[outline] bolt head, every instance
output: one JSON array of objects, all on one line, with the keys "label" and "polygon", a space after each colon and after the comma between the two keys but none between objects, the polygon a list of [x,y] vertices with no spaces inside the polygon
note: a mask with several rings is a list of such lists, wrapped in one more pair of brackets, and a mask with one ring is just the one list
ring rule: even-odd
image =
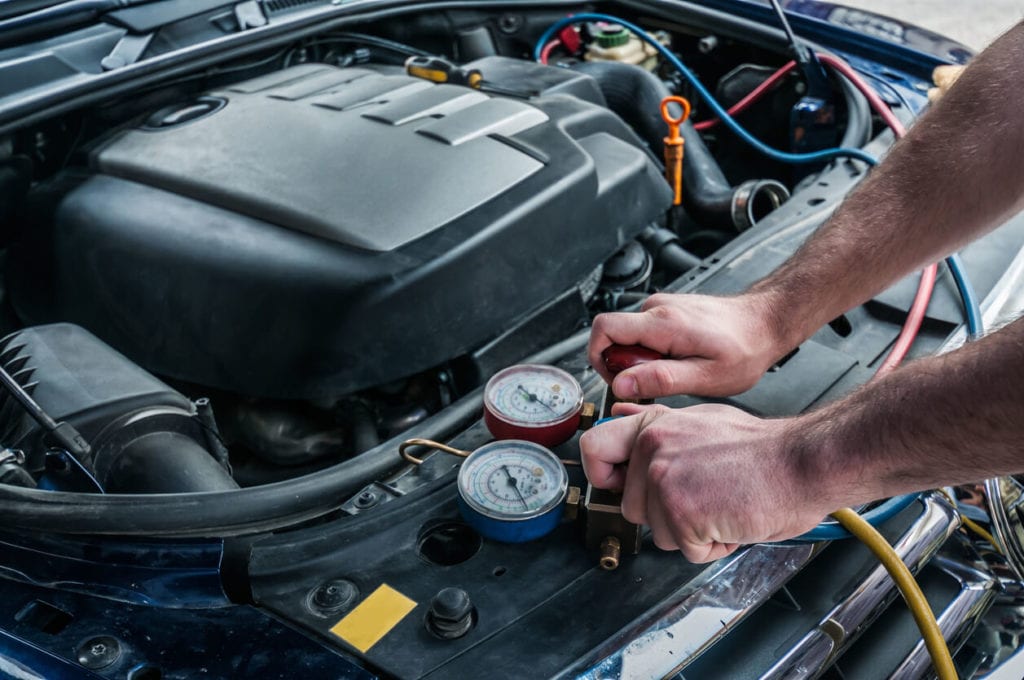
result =
[{"label": "bolt head", "polygon": [[449,587],[438,592],[432,600],[430,612],[435,619],[447,621],[459,621],[472,614],[472,605],[469,595],[463,590],[459,588]]},{"label": "bolt head", "polygon": [[373,491],[365,490],[358,495],[355,500],[355,504],[358,508],[363,509],[369,508],[375,505],[378,501],[378,497]]},{"label": "bolt head", "polygon": [[307,597],[307,608],[314,614],[320,616],[327,616],[341,612],[351,606],[358,597],[359,591],[355,584],[345,579],[335,579],[321,584],[310,591]]},{"label": "bolt head", "polygon": [[80,644],[76,651],[77,662],[84,667],[93,670],[103,669],[111,665],[121,657],[121,646],[117,639],[110,636],[96,636],[87,639]]}]

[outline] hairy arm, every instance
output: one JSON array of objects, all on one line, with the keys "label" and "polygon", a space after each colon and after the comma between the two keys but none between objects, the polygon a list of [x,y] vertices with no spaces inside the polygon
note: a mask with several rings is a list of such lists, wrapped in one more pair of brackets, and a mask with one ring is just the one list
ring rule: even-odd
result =
[{"label": "hairy arm", "polygon": [[832,318],[877,294],[908,272],[938,260],[996,226],[1024,208],[1024,126],[1020,112],[1024,104],[1024,23],[1006,33],[975,59],[944,98],[918,121],[905,138],[895,145],[886,159],[842,205],[827,225],[808,241],[785,265],[750,290],[774,311],[770,319],[783,343],[791,347],[804,340]]},{"label": "hairy arm", "polygon": [[897,372],[866,385],[848,397],[832,405],[792,420],[787,448],[792,451],[795,474],[806,474],[808,483],[826,484],[835,507],[946,485],[973,482],[1000,475],[1024,472],[1024,318],[986,337],[950,353],[913,362]]},{"label": "hairy arm", "polygon": [[[598,487],[623,488],[623,513],[629,521],[648,524],[658,547],[681,550],[691,561],[709,561],[728,554],[741,544],[798,536],[837,508],[914,491],[1024,471],[1024,318],[954,352],[914,362],[817,411],[789,419],[760,419],[728,406],[710,404],[678,410],[618,404],[618,414],[628,416],[587,431],[579,442],[587,478]],[[908,271],[939,258],[1024,208],[1024,122],[1018,113],[1024,103],[1024,23],[1002,37],[973,63],[935,109],[928,113],[826,225],[779,270],[739,297],[653,296],[643,314],[598,316],[590,344],[592,362],[610,342],[645,344],[678,359],[654,362],[619,374],[612,385],[620,396],[656,396],[678,392],[728,394],[749,385],[779,356],[835,316],[875,294]]]},{"label": "hairy arm", "polygon": [[893,148],[886,158],[840,207],[830,221],[800,248],[783,266],[742,295],[730,298],[689,295],[654,295],[645,304],[641,314],[603,314],[595,319],[589,352],[591,363],[610,381],[601,364],[600,353],[610,344],[643,344],[672,358],[624,371],[613,382],[614,393],[623,398],[654,397],[683,393],[713,396],[735,394],[751,387],[774,362],[838,315],[874,296],[910,271],[936,261],[1024,209],[1024,79],[1024,23],[1002,36],[972,62],[946,95]]}]

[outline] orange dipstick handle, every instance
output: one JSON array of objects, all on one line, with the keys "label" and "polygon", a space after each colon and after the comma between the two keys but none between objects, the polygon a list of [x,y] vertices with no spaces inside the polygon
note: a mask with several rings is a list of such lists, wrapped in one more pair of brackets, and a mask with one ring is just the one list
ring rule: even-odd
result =
[{"label": "orange dipstick handle", "polygon": [[[684,141],[679,132],[680,126],[689,118],[691,106],[687,99],[679,96],[668,96],[663,99],[660,106],[661,115],[668,127],[668,136],[664,138],[664,149],[666,178],[673,189],[674,195],[673,205],[680,205],[682,201],[682,164],[684,152]],[[677,118],[672,116],[669,110],[669,105],[674,103],[679,105],[682,109],[681,115]]]}]

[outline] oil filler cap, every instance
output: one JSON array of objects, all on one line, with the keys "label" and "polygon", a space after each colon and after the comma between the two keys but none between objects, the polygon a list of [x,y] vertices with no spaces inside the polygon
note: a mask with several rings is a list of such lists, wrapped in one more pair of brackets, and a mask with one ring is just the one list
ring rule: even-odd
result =
[{"label": "oil filler cap", "polygon": [[442,639],[456,639],[465,635],[473,627],[474,611],[469,595],[463,589],[452,587],[441,589],[432,600],[425,621],[427,629],[436,636]]}]

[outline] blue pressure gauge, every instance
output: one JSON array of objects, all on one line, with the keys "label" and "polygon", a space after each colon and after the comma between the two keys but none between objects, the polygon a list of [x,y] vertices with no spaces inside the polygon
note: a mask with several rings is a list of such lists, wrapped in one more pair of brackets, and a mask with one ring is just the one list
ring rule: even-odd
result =
[{"label": "blue pressure gauge", "polygon": [[487,444],[476,450],[463,462],[458,475],[458,505],[466,522],[484,537],[500,542],[515,543],[536,539],[552,531],[560,522],[568,490],[568,474],[563,464],[555,454],[541,445],[519,440],[502,440]]}]

